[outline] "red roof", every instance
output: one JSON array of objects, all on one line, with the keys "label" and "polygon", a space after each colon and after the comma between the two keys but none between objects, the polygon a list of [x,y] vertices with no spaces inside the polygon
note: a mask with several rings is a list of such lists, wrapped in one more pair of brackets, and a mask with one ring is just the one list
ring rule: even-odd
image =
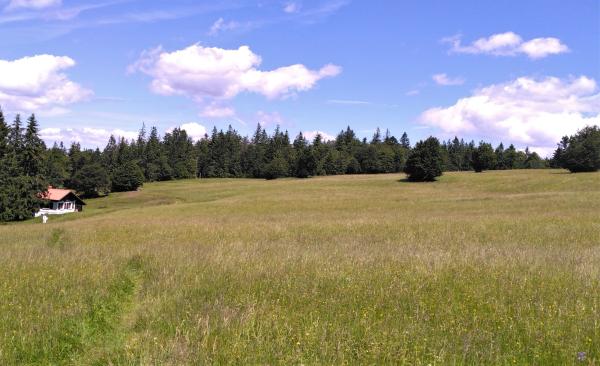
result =
[{"label": "red roof", "polygon": [[51,185],[45,193],[38,195],[43,199],[53,201],[60,201],[64,199],[68,196],[71,195],[73,199],[75,199],[80,205],[85,205],[85,202],[75,194],[72,190],[65,189],[61,189],[53,188]]},{"label": "red roof", "polygon": [[46,199],[54,201],[59,201],[61,200],[71,193],[71,190],[64,189],[48,188],[48,190],[44,197]]}]

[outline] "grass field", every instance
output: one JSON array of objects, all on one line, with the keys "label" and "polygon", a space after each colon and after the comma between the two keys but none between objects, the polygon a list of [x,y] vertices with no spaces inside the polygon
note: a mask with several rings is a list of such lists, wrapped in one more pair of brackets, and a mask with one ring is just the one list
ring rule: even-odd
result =
[{"label": "grass field", "polygon": [[34,221],[0,226],[0,364],[297,364],[581,364],[600,364],[600,174],[571,174],[555,170],[445,174],[437,183],[406,183],[401,175],[323,177],[304,180],[194,180],[146,184],[142,190],[89,201],[84,213],[52,218],[46,226]]}]

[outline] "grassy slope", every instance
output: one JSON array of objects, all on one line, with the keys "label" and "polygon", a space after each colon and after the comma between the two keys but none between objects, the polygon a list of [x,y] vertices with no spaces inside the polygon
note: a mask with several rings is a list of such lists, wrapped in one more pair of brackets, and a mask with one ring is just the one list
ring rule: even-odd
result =
[{"label": "grassy slope", "polygon": [[290,363],[432,363],[557,364],[574,363],[578,352],[586,352],[586,362],[600,364],[600,174],[567,174],[557,170],[446,174],[438,183],[420,184],[399,182],[400,175],[327,177],[304,180],[204,180],[147,184],[143,190],[91,201],[83,214],[52,218],[47,226],[32,222],[0,226],[0,364],[29,363],[75,364]]}]

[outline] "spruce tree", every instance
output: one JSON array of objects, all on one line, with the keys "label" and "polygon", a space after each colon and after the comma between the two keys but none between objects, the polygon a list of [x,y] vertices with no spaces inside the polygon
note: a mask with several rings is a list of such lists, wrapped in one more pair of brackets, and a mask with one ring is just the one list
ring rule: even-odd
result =
[{"label": "spruce tree", "polygon": [[24,174],[33,177],[41,177],[44,173],[44,156],[46,147],[43,141],[39,138],[38,134],[39,130],[37,121],[34,114],[29,118],[23,141],[22,166]]}]

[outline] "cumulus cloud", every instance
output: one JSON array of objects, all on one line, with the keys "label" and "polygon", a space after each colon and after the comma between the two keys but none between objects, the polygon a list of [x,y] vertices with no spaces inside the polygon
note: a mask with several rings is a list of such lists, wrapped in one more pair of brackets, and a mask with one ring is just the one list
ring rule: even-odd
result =
[{"label": "cumulus cloud", "polygon": [[128,140],[131,140],[137,138],[138,132],[119,129],[109,129],[86,127],[82,127],[80,128],[45,128],[40,130],[39,135],[47,144],[51,144],[61,141],[68,145],[72,142],[76,142],[80,143],[86,147],[94,148],[97,147],[102,147],[106,145],[110,136],[112,135],[119,139],[122,137]]},{"label": "cumulus cloud", "polygon": [[422,113],[419,119],[423,124],[438,128],[450,135],[466,134],[471,136],[494,137],[501,140],[546,151],[555,146],[562,136],[571,134],[588,125],[600,124],[600,94],[595,80],[583,76],[564,79],[554,77],[537,78],[524,77],[505,83],[491,85],[474,91],[471,96],[460,99],[452,106],[432,108]]},{"label": "cumulus cloud", "polygon": [[569,48],[558,39],[553,37],[539,38],[535,38],[528,41],[524,41],[521,36],[513,32],[505,32],[478,39],[469,45],[463,45],[460,35],[443,39],[442,41],[451,44],[450,52],[473,54],[488,54],[498,56],[515,56],[520,54],[524,54],[533,59],[537,59],[546,57],[550,55],[568,52]]},{"label": "cumulus cloud", "polygon": [[26,57],[12,61],[6,60],[0,60],[0,104],[9,111],[38,112],[64,110],[63,106],[85,100],[92,95],[91,91],[70,80],[62,71],[75,66],[75,61],[67,56],[39,55],[30,57]]},{"label": "cumulus cloud", "polygon": [[180,126],[180,129],[185,130],[187,133],[189,137],[190,137],[195,141],[202,139],[205,135],[207,131],[206,127],[198,123],[194,122],[189,122],[191,123],[185,123]]},{"label": "cumulus cloud", "polygon": [[339,66],[328,64],[317,70],[311,70],[301,64],[280,67],[269,71],[258,70],[261,63],[261,57],[252,52],[248,46],[242,46],[237,49],[225,49],[195,44],[184,49],[166,53],[161,47],[144,53],[140,59],[128,69],[133,72],[140,71],[152,77],[151,90],[160,95],[183,95],[201,103],[207,100],[220,100],[231,99],[243,92],[260,93],[269,99],[281,98],[312,89],[321,79],[338,75],[342,71]]},{"label": "cumulus cloud", "polygon": [[310,141],[314,140],[314,139],[317,135],[321,135],[322,140],[325,141],[331,141],[335,140],[336,137],[325,132],[317,130],[312,130],[314,131],[303,131],[302,133],[305,138]]},{"label": "cumulus cloud", "polygon": [[47,8],[52,7],[60,6],[63,2],[60,0],[11,0],[7,6],[6,10],[25,9],[31,9],[38,10]]},{"label": "cumulus cloud", "polygon": [[464,79],[459,77],[453,78],[449,77],[448,75],[444,73],[439,73],[441,74],[436,74],[432,76],[432,78],[438,85],[447,86],[460,85],[464,84],[465,80]]}]

